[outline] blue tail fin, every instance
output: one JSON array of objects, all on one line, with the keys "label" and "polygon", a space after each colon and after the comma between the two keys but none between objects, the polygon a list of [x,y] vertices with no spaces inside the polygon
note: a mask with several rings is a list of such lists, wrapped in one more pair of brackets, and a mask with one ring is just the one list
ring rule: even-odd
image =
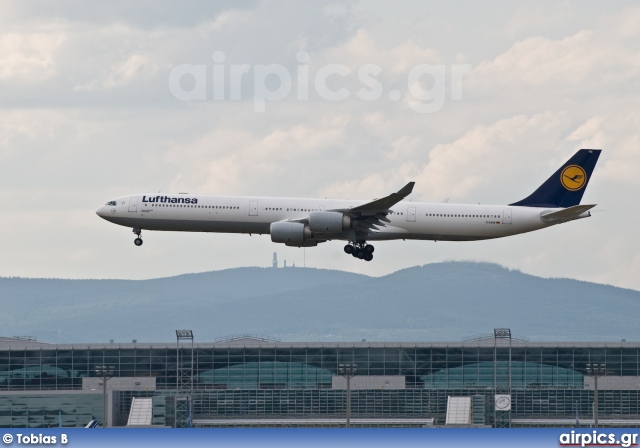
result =
[{"label": "blue tail fin", "polygon": [[541,207],[560,207],[564,208],[574,206],[579,204],[585,191],[593,171],[602,150],[592,149],[581,149],[559,169],[543,184],[533,193],[525,199],[509,205],[516,206]]}]

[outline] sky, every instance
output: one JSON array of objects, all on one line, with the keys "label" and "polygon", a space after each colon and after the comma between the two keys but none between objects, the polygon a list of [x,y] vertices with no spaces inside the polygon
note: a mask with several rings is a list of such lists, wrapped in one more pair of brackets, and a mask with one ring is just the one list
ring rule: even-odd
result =
[{"label": "sky", "polygon": [[[270,266],[273,252],[291,265],[344,270],[379,276],[410,266],[453,260],[487,261],[543,277],[565,277],[640,289],[640,244],[637,236],[640,151],[640,7],[636,2],[501,2],[345,1],[336,2],[252,1],[35,1],[0,2],[0,195],[3,205],[0,238],[0,276],[141,279],[245,266]],[[113,197],[144,192],[370,199],[396,191],[409,181],[416,181],[412,201],[505,204],[525,198],[579,148],[604,149],[582,202],[598,204],[591,218],[519,236],[479,242],[378,242],[374,261],[366,263],[344,254],[339,241],[299,250],[270,242],[269,236],[144,232],[144,246],[136,247],[130,230],[101,220],[94,211]]]}]

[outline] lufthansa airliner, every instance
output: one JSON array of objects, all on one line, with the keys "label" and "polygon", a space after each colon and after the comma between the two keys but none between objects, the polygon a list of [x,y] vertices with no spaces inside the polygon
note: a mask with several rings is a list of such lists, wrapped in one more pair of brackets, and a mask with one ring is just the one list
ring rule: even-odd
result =
[{"label": "lufthansa airliner", "polygon": [[369,201],[242,196],[143,193],[124,196],[110,200],[95,212],[109,222],[134,229],[136,247],[143,245],[142,230],[264,234],[270,234],[272,242],[298,247],[308,247],[332,240],[347,241],[344,251],[356,258],[371,261],[375,247],[370,242],[390,240],[470,241],[497,238],[529,232],[590,216],[590,210],[596,205],[579,205],[601,152],[595,149],[581,149],[526,199],[506,205],[483,205],[409,202],[404,200],[412,191],[415,182],[410,182],[398,191],[387,196]]}]

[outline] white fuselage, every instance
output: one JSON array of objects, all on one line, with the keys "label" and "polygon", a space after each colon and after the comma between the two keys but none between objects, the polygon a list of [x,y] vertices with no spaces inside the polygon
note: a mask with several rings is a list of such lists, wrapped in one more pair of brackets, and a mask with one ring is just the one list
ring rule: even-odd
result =
[{"label": "white fuselage", "polygon": [[[137,194],[120,197],[99,208],[96,213],[106,220],[123,226],[145,230],[266,234],[270,234],[270,225],[278,221],[304,219],[312,212],[348,209],[368,202],[355,200],[255,197],[178,194]],[[439,203],[400,202],[389,209],[393,212],[386,217],[392,222],[366,235],[366,240],[373,241],[403,239],[454,241],[465,241],[498,238],[533,231],[566,221],[543,222],[540,215],[558,209],[530,207],[491,205],[474,205]],[[325,235],[324,239],[355,240],[355,230],[347,230],[333,235]],[[585,213],[578,218],[590,216]]]}]

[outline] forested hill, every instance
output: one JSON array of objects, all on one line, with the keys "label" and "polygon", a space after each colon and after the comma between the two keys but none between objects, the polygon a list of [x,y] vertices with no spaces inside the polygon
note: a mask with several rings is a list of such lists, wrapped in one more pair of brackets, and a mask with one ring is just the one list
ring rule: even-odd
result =
[{"label": "forested hill", "polygon": [[73,280],[0,278],[0,336],[32,335],[44,342],[129,342],[133,339],[146,342],[171,342],[175,340],[174,329],[193,329],[197,342],[205,342],[221,336],[246,333],[273,336],[285,341],[399,341],[460,340],[466,336],[492,332],[493,328],[509,327],[514,334],[536,340],[640,340],[640,292],[568,279],[544,279],[487,263],[449,262],[408,268],[382,277],[370,277],[346,272],[305,268],[242,268],[148,280]]}]

